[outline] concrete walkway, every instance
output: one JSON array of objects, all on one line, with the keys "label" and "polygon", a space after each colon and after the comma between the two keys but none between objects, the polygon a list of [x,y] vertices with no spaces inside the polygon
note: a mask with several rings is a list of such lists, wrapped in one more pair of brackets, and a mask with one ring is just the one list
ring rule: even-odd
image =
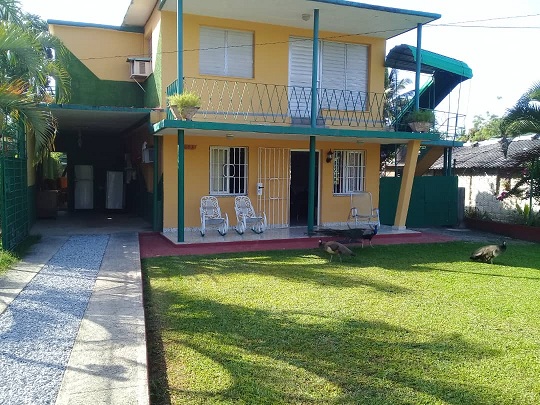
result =
[{"label": "concrete walkway", "polygon": [[129,221],[128,226],[108,227],[94,226],[88,229],[61,226],[56,222],[40,222],[32,229],[32,233],[42,235],[40,242],[33,246],[24,259],[0,278],[0,316],[8,307],[71,236],[78,234],[109,234],[109,239],[97,277],[64,372],[55,404],[149,404],[145,327],[138,231],[148,231],[147,225],[137,220]]}]

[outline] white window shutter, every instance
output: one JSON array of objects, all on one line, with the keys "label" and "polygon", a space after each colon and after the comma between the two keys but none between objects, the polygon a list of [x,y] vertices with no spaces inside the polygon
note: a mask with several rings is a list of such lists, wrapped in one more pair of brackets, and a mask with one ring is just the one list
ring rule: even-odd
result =
[{"label": "white window shutter", "polygon": [[289,96],[290,112],[291,116],[305,118],[310,116],[310,99],[312,75],[313,41],[309,39],[297,37],[290,37],[289,58]]},{"label": "white window shutter", "polygon": [[227,57],[226,61],[227,69],[227,76],[247,78],[253,78],[253,34],[249,32],[231,31],[227,31]]},{"label": "white window shutter", "polygon": [[201,27],[200,32],[200,50],[199,65],[200,73],[203,74],[225,76],[226,69],[225,64],[225,53],[226,49],[225,36],[225,30]]},{"label": "white window shutter", "polygon": [[346,81],[346,45],[342,43],[328,42],[323,42],[322,49],[321,84],[320,101],[323,109],[337,109],[344,108],[343,104],[345,95],[344,93]]},{"label": "white window shutter", "polygon": [[347,52],[346,69],[347,73],[346,80],[346,90],[365,93],[367,90],[368,64],[368,47],[361,45],[347,44]]}]

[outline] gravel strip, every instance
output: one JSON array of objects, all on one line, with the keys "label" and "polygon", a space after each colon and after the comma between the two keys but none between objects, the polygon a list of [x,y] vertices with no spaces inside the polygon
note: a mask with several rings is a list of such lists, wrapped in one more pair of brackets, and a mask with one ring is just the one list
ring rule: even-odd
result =
[{"label": "gravel strip", "polygon": [[109,239],[109,235],[82,235],[70,237],[68,240],[12,302],[0,318],[0,404],[52,404],[56,399],[64,372],[82,319],[84,315]]}]

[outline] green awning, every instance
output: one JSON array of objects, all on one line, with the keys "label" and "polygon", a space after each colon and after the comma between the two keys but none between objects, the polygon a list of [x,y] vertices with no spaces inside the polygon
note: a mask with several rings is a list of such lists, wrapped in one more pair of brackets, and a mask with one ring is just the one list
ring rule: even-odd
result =
[{"label": "green awning", "polygon": [[[466,63],[440,54],[425,50],[421,50],[421,73],[434,74],[437,72],[446,72],[455,75],[462,76],[462,81],[469,79],[473,77],[472,71]],[[416,72],[416,47],[409,45],[403,44],[395,47],[389,52],[386,58],[386,67]]]}]

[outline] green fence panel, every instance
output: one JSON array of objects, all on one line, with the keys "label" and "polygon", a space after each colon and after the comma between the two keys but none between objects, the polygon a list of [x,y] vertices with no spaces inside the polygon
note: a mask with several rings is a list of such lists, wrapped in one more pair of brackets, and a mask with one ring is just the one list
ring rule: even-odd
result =
[{"label": "green fence panel", "polygon": [[25,138],[24,132],[21,130],[17,137],[3,136],[0,142],[1,149],[0,158],[0,203],[2,238],[2,247],[6,250],[14,250],[22,241],[26,239],[29,233],[29,211],[27,181],[27,160]]},{"label": "green fence panel", "polygon": [[[458,221],[458,178],[455,176],[422,176],[414,179],[409,208],[407,216],[406,227],[452,226],[456,225]],[[401,183],[401,178],[392,177],[380,178],[380,190],[379,203],[381,223],[387,225],[393,225],[397,208],[397,204]]]}]

